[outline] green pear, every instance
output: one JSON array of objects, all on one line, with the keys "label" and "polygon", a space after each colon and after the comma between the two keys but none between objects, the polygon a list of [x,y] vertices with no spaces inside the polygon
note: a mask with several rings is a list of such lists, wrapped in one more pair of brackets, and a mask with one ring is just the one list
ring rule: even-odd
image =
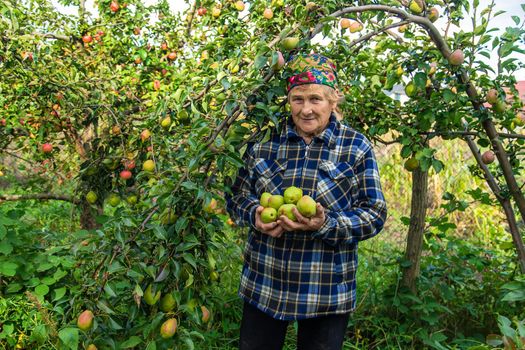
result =
[{"label": "green pear", "polygon": [[272,194],[268,192],[265,192],[261,195],[260,200],[260,205],[266,208],[269,206],[269,200],[272,195]]},{"label": "green pear", "polygon": [[280,216],[284,215],[285,216],[289,218],[289,219],[293,221],[297,221],[297,219],[292,209],[297,207],[296,206],[295,204],[284,204],[279,208],[278,215]]},{"label": "green pear", "polygon": [[174,318],[170,318],[162,324],[160,331],[160,334],[163,339],[167,339],[173,337],[177,329],[177,320]]},{"label": "green pear", "polygon": [[311,197],[307,195],[305,195],[300,198],[296,204],[298,210],[301,214],[302,215],[309,218],[315,216],[316,214],[316,204],[315,200]]},{"label": "green pear", "polygon": [[273,195],[269,198],[268,202],[268,206],[277,210],[284,204],[284,197],[281,195]]},{"label": "green pear", "polygon": [[423,12],[423,3],[420,1],[416,0],[412,0],[411,2],[410,0],[409,8],[413,14],[419,14]]},{"label": "green pear", "polygon": [[162,298],[160,302],[160,309],[164,312],[166,313],[171,311],[175,308],[176,304],[176,301],[170,292],[164,296]]},{"label": "green pear", "polygon": [[303,192],[300,188],[293,186],[287,188],[284,192],[284,202],[287,204],[294,204],[303,196]]},{"label": "green pear", "polygon": [[153,292],[153,288],[152,284],[150,284],[144,293],[143,297],[145,302],[149,305],[153,305],[157,303],[161,296],[161,292],[160,290],[155,293]]},{"label": "green pear", "polygon": [[271,207],[270,207],[263,209],[260,215],[261,217],[261,221],[266,224],[268,223],[275,222],[277,218],[277,210]]}]

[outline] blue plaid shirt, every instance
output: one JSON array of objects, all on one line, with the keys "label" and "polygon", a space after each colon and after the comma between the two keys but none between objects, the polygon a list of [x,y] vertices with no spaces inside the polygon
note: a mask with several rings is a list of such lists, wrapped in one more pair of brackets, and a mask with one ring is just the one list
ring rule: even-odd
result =
[{"label": "blue plaid shirt", "polygon": [[[239,294],[244,300],[277,319],[292,320],[349,312],[355,309],[356,292],[357,243],[378,234],[384,225],[387,211],[385,200],[381,188],[378,169],[371,144],[362,134],[342,124],[332,114],[328,127],[308,145],[296,132],[291,117],[280,134],[275,131],[268,142],[250,144],[245,155],[246,167],[240,169],[232,189],[233,196],[227,196],[227,208],[238,224],[251,226],[245,250]],[[282,194],[290,185],[302,188],[304,193],[311,196],[325,208],[326,222],[317,232],[286,232],[279,238],[274,238],[257,231],[254,226],[255,211],[262,193]]]}]

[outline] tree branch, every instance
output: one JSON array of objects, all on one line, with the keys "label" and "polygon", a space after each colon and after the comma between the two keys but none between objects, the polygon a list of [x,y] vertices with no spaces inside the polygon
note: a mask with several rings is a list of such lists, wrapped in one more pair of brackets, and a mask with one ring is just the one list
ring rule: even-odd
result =
[{"label": "tree branch", "polygon": [[10,195],[0,195],[0,203],[7,201],[33,200],[59,200],[73,203],[74,204],[79,204],[80,202],[79,200],[70,196],[66,195],[62,195],[50,193],[38,193],[38,194]]}]

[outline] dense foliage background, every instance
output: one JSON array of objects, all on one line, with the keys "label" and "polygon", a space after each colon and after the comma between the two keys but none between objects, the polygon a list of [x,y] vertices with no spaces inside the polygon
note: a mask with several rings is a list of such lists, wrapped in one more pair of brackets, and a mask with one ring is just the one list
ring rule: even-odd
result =
[{"label": "dense foliage background", "polygon": [[[224,210],[224,197],[239,166],[248,140],[262,139],[287,116],[283,79],[289,74],[279,58],[313,50],[331,56],[338,65],[345,99],[342,107],[344,121],[374,140],[390,214],[383,234],[360,245],[358,308],[350,323],[345,349],[517,349],[525,347],[525,277],[523,170],[524,114],[514,72],[523,67],[524,13],[513,15],[508,27],[496,34],[490,20],[501,14],[496,5],[481,6],[478,1],[320,1],[188,1],[184,11],[174,11],[164,0],[149,6],[139,1],[95,1],[95,9],[87,8],[84,1],[61,1],[77,10],[73,15],[60,13],[46,0],[16,2],[7,0],[0,4],[0,69],[0,268],[0,347],[55,349],[235,349],[242,304],[236,295],[246,229],[237,226]],[[164,322],[177,319],[175,336],[163,338]],[[93,312],[93,323],[78,320],[85,309]],[[295,329],[291,326],[287,346],[292,350]],[[407,93],[403,102],[395,98],[395,91]],[[497,57],[497,67],[487,63],[487,57]],[[473,31],[460,26],[468,18]]]}]

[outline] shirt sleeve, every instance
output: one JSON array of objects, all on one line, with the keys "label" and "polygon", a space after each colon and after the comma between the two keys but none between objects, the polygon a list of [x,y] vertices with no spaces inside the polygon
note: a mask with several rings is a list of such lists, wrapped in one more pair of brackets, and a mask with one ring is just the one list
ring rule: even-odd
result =
[{"label": "shirt sleeve", "polygon": [[239,169],[235,181],[231,188],[231,193],[226,194],[226,208],[229,214],[239,226],[250,226],[255,227],[255,211],[259,204],[259,200],[255,194],[254,185],[255,180],[251,168],[253,158],[250,156],[251,148],[249,145],[244,157],[244,167]]},{"label": "shirt sleeve", "polygon": [[312,235],[317,238],[320,238],[330,245],[347,244],[352,244],[372,237],[379,233],[383,228],[387,213],[387,207],[381,187],[377,163],[371,145],[368,145],[367,150],[360,159],[354,166],[354,171],[357,181],[358,190],[351,207],[349,211],[332,211],[325,209],[326,220],[322,227]]}]

